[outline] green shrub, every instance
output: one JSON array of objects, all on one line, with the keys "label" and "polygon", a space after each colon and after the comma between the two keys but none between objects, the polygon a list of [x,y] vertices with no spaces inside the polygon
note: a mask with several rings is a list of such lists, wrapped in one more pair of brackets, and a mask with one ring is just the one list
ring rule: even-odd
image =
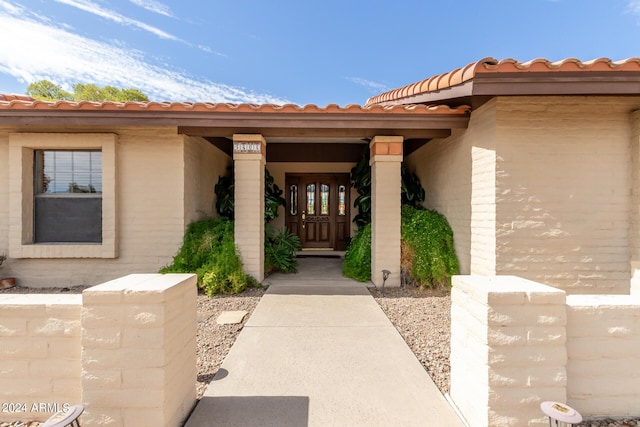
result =
[{"label": "green shrub", "polygon": [[[450,286],[450,279],[452,275],[459,273],[459,266],[453,243],[453,233],[445,217],[436,211],[402,206],[402,213],[401,230],[402,240],[401,244],[402,252],[401,258],[403,283],[410,283],[423,287],[435,287]],[[371,265],[371,223],[356,234],[346,251],[343,266],[343,272],[345,276],[363,282],[371,279],[370,273]]]},{"label": "green shrub", "polygon": [[241,270],[235,270],[230,272],[219,266],[211,266],[205,273],[203,268],[202,284],[201,287],[208,296],[219,294],[235,294],[243,292],[249,286],[257,286],[259,285],[253,277],[248,275]]},{"label": "green shrub", "polygon": [[453,242],[453,232],[445,217],[441,214],[433,210],[416,209],[405,205],[402,209],[402,223],[401,227],[402,243],[403,277],[407,278],[421,286],[431,287],[450,286],[450,280],[451,276],[459,273],[459,266]]},{"label": "green shrub", "polygon": [[278,230],[275,234],[271,228],[266,228],[265,243],[265,273],[268,274],[276,270],[288,273],[296,272],[298,264],[296,258],[296,254],[301,248],[301,243],[298,236],[292,233],[288,228],[285,227]]},{"label": "green shrub", "polygon": [[221,293],[236,293],[241,292],[248,286],[255,286],[259,283],[252,277],[243,272],[241,262],[234,243],[234,235],[233,222],[226,218],[221,217],[195,222],[189,225],[185,234],[182,247],[174,257],[172,264],[161,269],[160,273],[196,273],[198,277],[198,286],[204,290],[208,296]]},{"label": "green shrub", "polygon": [[343,273],[345,276],[361,282],[365,282],[371,280],[371,224],[367,224],[362,227],[351,240],[345,253],[343,265]]}]

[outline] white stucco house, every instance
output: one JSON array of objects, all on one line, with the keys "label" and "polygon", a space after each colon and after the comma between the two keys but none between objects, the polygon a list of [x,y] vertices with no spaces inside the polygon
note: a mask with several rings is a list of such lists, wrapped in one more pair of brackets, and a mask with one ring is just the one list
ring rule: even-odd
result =
[{"label": "white stucco house", "polygon": [[[640,261],[640,59],[549,62],[543,59],[526,62],[486,58],[461,68],[373,97],[362,106],[237,105],[197,103],[44,102],[18,95],[0,95],[0,251],[6,250],[10,258],[6,269],[26,286],[61,286],[95,284],[133,272],[154,272],[172,260],[189,222],[216,214],[213,186],[233,166],[236,183],[236,239],[246,271],[263,280],[263,185],[265,164],[285,194],[288,203],[276,220],[276,227],[286,226],[300,235],[304,249],[343,250],[354,229],[349,172],[367,147],[371,150],[373,214],[372,281],[381,282],[381,270],[400,271],[400,168],[403,163],[419,177],[427,195],[425,206],[443,212],[452,226],[462,275],[515,275],[558,287],[570,293],[629,293]],[[398,285],[399,274],[392,274],[386,285]]]}]

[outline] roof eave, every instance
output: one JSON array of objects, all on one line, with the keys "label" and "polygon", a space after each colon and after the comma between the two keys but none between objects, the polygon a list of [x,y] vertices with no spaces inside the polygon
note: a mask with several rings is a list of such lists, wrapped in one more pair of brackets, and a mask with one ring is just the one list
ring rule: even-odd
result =
[{"label": "roof eave", "polygon": [[441,104],[445,104],[450,106],[471,105],[470,102],[473,91],[473,81],[471,80],[458,85],[430,92],[426,92],[395,100],[381,103],[380,105],[420,104],[426,104],[430,105]]},{"label": "roof eave", "polygon": [[640,95],[640,72],[630,71],[617,73],[609,72],[538,72],[524,73],[520,72],[484,73],[477,73],[473,80],[473,97],[486,96],[569,95]]},{"label": "roof eave", "polygon": [[283,136],[300,137],[320,136],[325,137],[367,137],[375,135],[400,135],[406,138],[427,138],[438,137],[450,129],[467,127],[469,118],[464,109],[454,110],[449,113],[426,114],[406,113],[320,113],[316,114],[304,113],[213,113],[109,111],[40,110],[0,110],[0,125],[43,126],[159,126],[177,127],[177,132],[196,136],[217,137],[229,137],[235,133],[260,133],[267,137]]}]

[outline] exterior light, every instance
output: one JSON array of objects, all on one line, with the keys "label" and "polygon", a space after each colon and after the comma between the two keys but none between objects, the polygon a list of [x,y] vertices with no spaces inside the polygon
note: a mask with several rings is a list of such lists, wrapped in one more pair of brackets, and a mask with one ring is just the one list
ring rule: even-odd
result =
[{"label": "exterior light", "polygon": [[382,292],[383,294],[384,290],[385,283],[391,273],[389,270],[385,269],[382,270],[383,280],[382,288]]}]

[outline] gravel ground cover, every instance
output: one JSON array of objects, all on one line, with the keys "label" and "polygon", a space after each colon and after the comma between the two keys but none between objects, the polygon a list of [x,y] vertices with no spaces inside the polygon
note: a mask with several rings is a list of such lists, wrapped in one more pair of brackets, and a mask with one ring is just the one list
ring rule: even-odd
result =
[{"label": "gravel ground cover", "polygon": [[[450,366],[449,362],[450,348],[450,314],[451,302],[449,292],[444,291],[421,290],[414,287],[405,287],[401,288],[387,288],[383,293],[376,289],[371,289],[372,295],[407,343],[439,389],[443,394],[449,393],[450,379]],[[640,418],[618,419],[604,418],[606,419],[585,420],[576,427],[640,427]]]},{"label": "gravel ground cover", "polygon": [[[199,295],[197,303],[198,313],[197,344],[197,396],[199,400],[219,368],[241,330],[255,308],[265,291],[261,288],[250,288],[240,295],[223,295],[210,298],[204,295]],[[224,311],[235,311],[243,310],[248,312],[241,324],[218,325],[215,320]]]}]

